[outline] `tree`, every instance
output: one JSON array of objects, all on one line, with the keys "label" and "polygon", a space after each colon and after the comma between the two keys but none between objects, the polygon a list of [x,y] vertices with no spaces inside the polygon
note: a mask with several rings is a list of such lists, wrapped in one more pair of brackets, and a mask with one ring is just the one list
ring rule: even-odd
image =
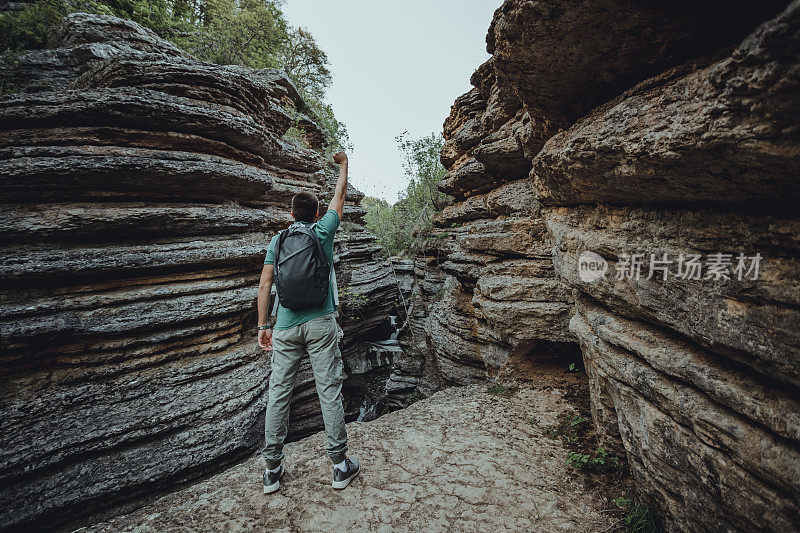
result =
[{"label": "tree", "polygon": [[366,211],[365,220],[367,227],[378,239],[379,243],[388,255],[413,255],[425,240],[431,235],[433,214],[450,203],[450,197],[438,190],[438,183],[447,171],[441,164],[439,155],[444,141],[441,134],[432,133],[418,139],[410,139],[408,132],[404,132],[395,138],[404,157],[403,167],[409,182],[405,190],[394,205],[390,205],[384,200],[368,197],[361,203]]},{"label": "tree", "polygon": [[418,139],[409,139],[409,132],[405,131],[395,138],[400,150],[404,155],[405,159],[403,166],[405,173],[410,179],[403,198],[407,201],[418,206],[421,214],[429,215],[449,204],[450,197],[438,190],[438,183],[447,171],[440,162],[440,155],[444,142],[441,134],[433,133]]},{"label": "tree", "polygon": [[273,2],[262,0],[204,0],[197,12],[200,21],[195,30],[184,35],[176,35],[176,42],[200,59],[219,64],[234,64],[257,68],[277,67],[280,63],[277,52],[286,39],[288,32],[288,25],[277,5]]},{"label": "tree", "polygon": [[310,32],[303,28],[290,28],[282,42],[278,53],[279,57],[278,61],[280,68],[286,72],[304,96],[311,97],[318,101],[324,99],[325,93],[332,80],[327,55],[319,47]]}]

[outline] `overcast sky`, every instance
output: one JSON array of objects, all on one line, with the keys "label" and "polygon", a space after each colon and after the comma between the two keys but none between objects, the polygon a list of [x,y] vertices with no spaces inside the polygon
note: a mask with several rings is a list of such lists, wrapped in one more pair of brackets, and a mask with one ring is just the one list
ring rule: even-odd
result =
[{"label": "overcast sky", "polygon": [[309,29],[330,59],[333,81],[328,96],[338,118],[346,124],[355,149],[349,156],[352,184],[367,194],[394,202],[406,185],[395,137],[406,129],[414,139],[440,130],[455,98],[470,89],[469,78],[473,71],[490,56],[485,52],[485,36],[494,11],[502,0],[339,0],[286,0],[282,8],[290,24]]}]

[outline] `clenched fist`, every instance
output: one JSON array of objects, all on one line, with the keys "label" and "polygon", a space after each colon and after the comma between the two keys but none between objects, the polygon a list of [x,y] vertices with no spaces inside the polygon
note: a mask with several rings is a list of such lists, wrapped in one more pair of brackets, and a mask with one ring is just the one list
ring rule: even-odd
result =
[{"label": "clenched fist", "polygon": [[344,162],[347,162],[348,160],[347,156],[344,151],[339,151],[333,155],[333,159],[334,163],[340,164]]}]

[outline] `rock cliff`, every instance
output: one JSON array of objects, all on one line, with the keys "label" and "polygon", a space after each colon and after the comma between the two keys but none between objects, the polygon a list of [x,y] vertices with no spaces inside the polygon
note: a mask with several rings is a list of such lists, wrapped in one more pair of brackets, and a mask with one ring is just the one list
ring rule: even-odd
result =
[{"label": "rock cliff", "polygon": [[[486,39],[491,58],[471,76],[473,89],[456,100],[444,125],[443,163],[449,170],[439,187],[455,201],[437,215],[439,242],[417,258],[419,280],[439,278],[435,287],[415,289],[420,294],[435,294],[419,312],[417,328],[431,352],[423,363],[436,365],[445,384],[486,378],[513,355],[536,359],[550,353],[568,355],[577,341],[590,379],[593,420],[605,448],[626,454],[639,489],[662,514],[670,531],[793,530],[800,521],[799,288],[800,222],[796,208],[800,190],[800,2],[763,2],[732,11],[715,2],[695,4],[662,2],[507,0],[496,12]],[[584,251],[605,260],[605,275],[585,276],[580,270]]]},{"label": "rock cliff", "polygon": [[[289,223],[288,201],[299,190],[330,196],[334,176],[317,150],[325,138],[299,94],[284,72],[200,63],[139,25],[111,17],[74,14],[53,30],[49,49],[23,54],[14,65],[3,64],[4,76],[13,80],[17,92],[0,99],[0,158],[3,224],[0,230],[0,277],[2,281],[0,427],[3,441],[0,464],[0,527],[49,526],[197,477],[250,453],[261,440],[269,363],[254,340],[256,286],[269,236]],[[348,414],[357,417],[365,386],[378,364],[368,364],[369,341],[387,337],[398,290],[388,264],[377,259],[374,238],[362,228],[361,194],[351,189],[336,246],[337,275],[342,294],[343,351],[350,376]],[[295,437],[318,430],[322,426],[308,368],[298,378],[291,428]],[[283,136],[293,122],[306,132],[305,143],[294,143]]]},{"label": "rock cliff", "polygon": [[473,76],[474,89],[457,99],[444,126],[445,143],[441,159],[448,169],[439,189],[454,197],[454,202],[436,215],[434,235],[424,253],[418,257],[419,285],[416,310],[426,342],[418,351],[426,352],[443,384],[463,384],[484,379],[487,374],[495,373],[511,355],[542,357],[577,350],[568,328],[571,306],[570,292],[554,271],[550,238],[526,176],[531,171],[531,160],[524,152],[519,140],[531,123],[525,117],[520,100],[499,83],[490,67],[483,65]]}]

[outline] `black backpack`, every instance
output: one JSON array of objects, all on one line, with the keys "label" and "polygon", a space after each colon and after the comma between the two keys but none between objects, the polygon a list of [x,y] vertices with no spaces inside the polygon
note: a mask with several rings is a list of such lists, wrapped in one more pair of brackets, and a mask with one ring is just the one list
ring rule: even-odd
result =
[{"label": "black backpack", "polygon": [[274,275],[279,301],[282,306],[294,310],[301,310],[319,307],[324,303],[328,295],[330,278],[330,267],[324,254],[321,243],[313,228],[315,224],[300,223],[280,232],[274,249]]}]

